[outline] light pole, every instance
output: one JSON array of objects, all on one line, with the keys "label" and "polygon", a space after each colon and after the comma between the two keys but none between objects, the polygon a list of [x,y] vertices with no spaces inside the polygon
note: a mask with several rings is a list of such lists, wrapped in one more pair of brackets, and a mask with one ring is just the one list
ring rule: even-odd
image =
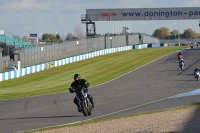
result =
[{"label": "light pole", "polygon": [[60,37],[59,32],[56,32],[56,38],[59,43]]},{"label": "light pole", "polygon": [[43,33],[41,33],[41,40],[43,39],[42,36],[43,38]]},{"label": "light pole", "polygon": [[110,37],[111,49],[112,47],[112,37]]},{"label": "light pole", "polygon": [[180,40],[179,27],[179,19],[178,21],[178,44],[180,47]]}]

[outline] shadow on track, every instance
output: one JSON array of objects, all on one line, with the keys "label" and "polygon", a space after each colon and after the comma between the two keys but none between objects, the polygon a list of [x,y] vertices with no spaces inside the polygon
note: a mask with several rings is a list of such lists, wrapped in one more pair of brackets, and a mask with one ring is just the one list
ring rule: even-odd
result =
[{"label": "shadow on track", "polygon": [[0,119],[0,121],[3,120],[15,120],[20,119],[18,120],[23,119],[21,120],[26,119],[43,119],[47,118],[45,119],[52,118],[61,118],[74,117],[83,117],[80,115],[76,115],[74,116],[54,116],[40,117],[28,117],[14,118],[10,118]]}]

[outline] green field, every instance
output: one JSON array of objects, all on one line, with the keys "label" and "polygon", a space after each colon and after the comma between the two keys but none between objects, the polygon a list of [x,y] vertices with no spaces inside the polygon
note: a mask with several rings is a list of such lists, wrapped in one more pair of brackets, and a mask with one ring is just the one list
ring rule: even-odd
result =
[{"label": "green field", "polygon": [[23,97],[39,95],[48,94],[67,92],[70,85],[73,80],[73,75],[78,72],[83,78],[87,79],[91,86],[94,86],[98,84],[103,83],[123,74],[141,66],[153,60],[165,55],[176,51],[182,49],[189,47],[187,46],[171,46],[167,47],[150,48],[139,50],[132,50],[114,53],[112,54],[104,55],[89,59],[82,61],[77,62],[54,68],[49,69],[44,71],[28,75],[18,78],[1,82],[0,83],[0,100],[7,99]]}]

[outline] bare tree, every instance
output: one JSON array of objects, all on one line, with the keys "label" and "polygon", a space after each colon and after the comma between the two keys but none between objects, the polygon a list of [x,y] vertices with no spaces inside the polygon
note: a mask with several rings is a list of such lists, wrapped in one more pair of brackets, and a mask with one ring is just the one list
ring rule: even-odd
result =
[{"label": "bare tree", "polygon": [[85,34],[82,26],[81,25],[77,25],[74,30],[75,34],[75,38],[76,36],[79,40],[80,39],[84,38]]},{"label": "bare tree", "polygon": [[28,42],[28,37],[27,36],[23,36],[22,39],[23,42]]},{"label": "bare tree", "polygon": [[13,38],[20,40],[20,37],[17,35],[13,35]]}]

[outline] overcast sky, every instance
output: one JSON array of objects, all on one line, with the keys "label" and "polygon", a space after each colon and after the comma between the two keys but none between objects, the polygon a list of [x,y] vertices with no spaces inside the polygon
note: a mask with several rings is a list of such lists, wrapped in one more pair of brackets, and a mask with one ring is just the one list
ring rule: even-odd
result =
[{"label": "overcast sky", "polygon": [[[81,24],[81,14],[86,14],[86,9],[92,9],[115,8],[156,8],[179,7],[200,7],[200,0],[0,0],[0,30],[4,30],[7,32],[11,32],[17,35],[22,36],[29,36],[30,33],[37,33],[40,38],[41,33],[47,33],[54,34],[57,32],[59,32],[61,36],[65,36],[69,33],[74,33],[74,28],[80,24],[83,28],[85,33],[85,24]],[[199,33],[200,33],[200,28],[198,25],[200,20],[158,20],[156,21],[102,21],[96,22],[96,32],[99,34],[110,33],[114,32],[113,25],[123,26],[124,25],[128,25],[130,28],[130,32],[137,32],[149,34],[151,35],[155,29],[165,26],[171,30],[180,28],[179,29],[182,33],[185,29],[190,28]]]}]

